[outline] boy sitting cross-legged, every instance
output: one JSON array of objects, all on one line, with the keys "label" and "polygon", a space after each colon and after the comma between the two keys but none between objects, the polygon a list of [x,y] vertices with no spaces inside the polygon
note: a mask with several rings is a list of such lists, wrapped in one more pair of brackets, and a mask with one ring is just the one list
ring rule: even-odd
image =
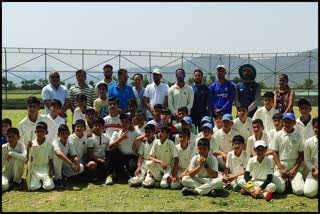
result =
[{"label": "boy sitting cross-legged", "polygon": [[189,169],[187,175],[182,178],[182,185],[185,187],[181,190],[183,195],[195,195],[197,194],[202,195],[206,195],[210,193],[214,195],[215,190],[222,189],[223,185],[222,179],[218,177],[218,162],[216,158],[210,153],[209,154],[210,148],[210,144],[209,140],[205,138],[201,138],[198,143],[198,154],[194,156],[191,160]]}]

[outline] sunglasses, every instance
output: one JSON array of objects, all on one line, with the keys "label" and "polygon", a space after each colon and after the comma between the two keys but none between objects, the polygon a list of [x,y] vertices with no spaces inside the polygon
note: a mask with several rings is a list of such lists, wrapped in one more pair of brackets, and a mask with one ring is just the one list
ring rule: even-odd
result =
[{"label": "sunglasses", "polygon": [[57,78],[57,79],[61,77],[59,76],[51,76],[51,78]]},{"label": "sunglasses", "polygon": [[177,77],[180,76],[184,76],[184,73],[177,73],[176,75]]}]

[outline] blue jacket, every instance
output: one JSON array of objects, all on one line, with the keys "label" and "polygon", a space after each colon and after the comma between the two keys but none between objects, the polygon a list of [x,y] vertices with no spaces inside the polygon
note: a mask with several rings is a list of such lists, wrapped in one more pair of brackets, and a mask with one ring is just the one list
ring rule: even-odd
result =
[{"label": "blue jacket", "polygon": [[240,104],[244,104],[248,106],[255,100],[255,96],[257,89],[257,88],[259,84],[255,82],[252,82],[247,84],[243,82],[241,82],[236,85],[236,86],[239,97],[239,100]]},{"label": "blue jacket", "polygon": [[233,83],[229,80],[225,80],[225,82],[221,85],[218,81],[214,83],[210,86],[210,102],[212,110],[212,114],[213,116],[216,109],[221,109],[225,115],[226,112],[227,113],[231,114],[232,112],[232,105],[234,97],[235,92],[235,88]]}]

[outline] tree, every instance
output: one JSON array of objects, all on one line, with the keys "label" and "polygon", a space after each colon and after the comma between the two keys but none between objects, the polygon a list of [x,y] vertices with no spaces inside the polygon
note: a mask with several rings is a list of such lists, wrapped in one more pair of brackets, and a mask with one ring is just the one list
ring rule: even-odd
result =
[{"label": "tree", "polygon": [[112,76],[112,79],[116,81],[117,82],[118,82],[118,78],[116,76]]},{"label": "tree", "polygon": [[34,79],[30,79],[32,80],[23,80],[20,82],[22,86],[21,87],[22,89],[27,90],[34,90],[39,89],[39,87],[35,82],[37,81]]},{"label": "tree", "polygon": [[65,85],[65,82],[64,81],[60,81],[61,86],[62,85]]},{"label": "tree", "polygon": [[261,89],[267,89],[268,88],[262,80],[261,82],[259,82]]},{"label": "tree", "polygon": [[143,87],[146,88],[146,86],[150,83],[148,79],[147,80],[147,75],[145,75],[143,79]]},{"label": "tree", "polygon": [[[69,90],[72,85],[71,83],[70,83],[69,84],[68,82],[67,87]],[[89,84],[90,84],[90,83],[89,82]]]},{"label": "tree", "polygon": [[39,79],[37,84],[40,89],[41,89],[50,83],[49,82],[48,80],[45,80],[41,78]]},{"label": "tree", "polygon": [[188,84],[191,85],[195,82],[194,81],[193,77],[192,77],[188,79]]},{"label": "tree", "polygon": [[232,80],[233,83],[236,84],[242,81],[241,78],[240,78],[237,76],[235,76]]},{"label": "tree", "polygon": [[94,85],[95,85],[93,80],[90,80],[89,82],[89,86],[90,85],[94,87]]},{"label": "tree", "polygon": [[309,79],[305,79],[304,82],[304,83],[303,85],[305,89],[311,89],[313,86],[313,80]]},{"label": "tree", "polygon": [[207,84],[209,87],[212,83],[216,82],[216,76],[211,74],[209,74],[209,80],[207,80],[207,76],[206,75],[203,79],[203,82]]}]

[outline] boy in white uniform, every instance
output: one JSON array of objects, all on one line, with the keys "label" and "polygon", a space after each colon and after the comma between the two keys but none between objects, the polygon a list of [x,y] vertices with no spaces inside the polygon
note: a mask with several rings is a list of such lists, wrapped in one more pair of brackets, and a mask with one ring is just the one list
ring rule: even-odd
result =
[{"label": "boy in white uniform", "polygon": [[65,124],[65,120],[60,116],[59,117],[58,112],[60,112],[62,105],[61,101],[57,99],[53,99],[51,103],[50,112],[47,116],[54,121],[57,126],[58,127],[63,124]]},{"label": "boy in white uniform", "polygon": [[214,133],[218,131],[218,130],[223,128],[223,117],[224,113],[221,111],[217,112],[214,112],[213,121],[214,119],[213,127],[214,125],[213,132]]},{"label": "boy in white uniform", "polygon": [[296,124],[294,128],[302,135],[303,142],[304,142],[309,138],[315,135],[314,134],[314,133],[312,125],[312,121],[314,117],[310,114],[310,113],[312,109],[311,104],[305,99],[300,99],[298,102],[299,111],[301,114],[301,116],[296,120]]},{"label": "boy in white uniform", "polygon": [[136,121],[137,125],[134,126],[134,128],[139,134],[140,135],[144,134],[145,126],[146,126],[146,122],[145,113],[144,115],[143,111],[139,110],[137,111],[136,111],[134,120]]},{"label": "boy in white uniform", "polygon": [[274,126],[275,126],[275,129],[273,129],[268,132],[270,138],[270,142],[271,144],[272,140],[277,132],[281,130],[282,130],[283,127],[282,120],[283,115],[281,113],[277,113],[275,114],[274,114],[272,118]]},{"label": "boy in white uniform", "polygon": [[150,152],[149,159],[146,163],[146,168],[151,171],[152,176],[150,179],[146,179],[143,183],[147,188],[153,186],[156,181],[160,181],[160,188],[166,188],[170,186],[167,179],[170,175],[172,171],[173,167],[173,162],[177,162],[175,161],[178,160],[178,155],[175,149],[175,145],[172,141],[168,139],[170,131],[169,127],[165,125],[158,126],[158,139],[154,140],[153,146]]},{"label": "boy in white uniform", "polygon": [[205,138],[209,140],[210,144],[210,151],[216,158],[219,154],[219,143],[215,137],[214,139],[213,132],[213,128],[211,124],[209,123],[205,123],[201,128],[202,137],[200,138],[197,138],[194,149],[195,149],[195,153],[197,153],[197,149],[198,141],[202,138]]},{"label": "boy in white uniform", "polygon": [[232,128],[239,132],[239,134],[243,137],[245,141],[245,146],[247,143],[247,141],[250,136],[253,135],[252,124],[252,120],[249,116],[248,118],[249,111],[248,113],[248,106],[246,105],[239,105],[241,106],[237,107],[237,113],[238,117],[237,118],[233,120],[233,124]]},{"label": "boy in white uniform", "polygon": [[210,153],[210,144],[209,140],[205,138],[201,138],[198,143],[198,154],[191,159],[190,166],[188,171],[188,175],[182,178],[182,185],[185,187],[181,190],[183,195],[206,195],[210,193],[214,196],[215,190],[222,189],[223,185],[222,179],[218,177],[218,162],[216,158]]},{"label": "boy in white uniform", "polygon": [[[99,117],[98,116],[96,112],[93,108],[90,108],[86,110],[86,112],[85,116],[86,120],[82,120],[85,121],[85,129],[86,127],[84,134],[86,138],[90,137],[90,135],[91,137],[93,132],[94,120]],[[81,120],[83,119],[78,119]],[[78,121],[77,119],[76,121]]]},{"label": "boy in white uniform", "polygon": [[147,172],[146,166],[146,161],[148,160],[150,152],[154,142],[155,138],[154,133],[155,135],[155,126],[152,124],[147,124],[144,129],[144,135],[137,137],[134,143],[138,144],[138,140],[139,142],[141,140],[145,142],[139,144],[138,153],[139,157],[138,158],[137,168],[134,174],[134,177],[131,177],[128,181],[129,184],[133,186],[139,186],[145,179]]},{"label": "boy in white uniform", "polygon": [[19,141],[20,137],[19,136],[19,130],[16,128],[9,128],[6,133],[8,143],[2,145],[2,191],[7,191],[11,185],[15,188],[19,188],[22,181],[21,177],[24,171],[24,164],[27,159],[27,153],[25,149],[25,145]]},{"label": "boy in white uniform", "polygon": [[304,150],[304,158],[305,164],[309,170],[308,176],[307,177],[305,181],[304,190],[304,192],[305,196],[309,197],[313,197],[318,194],[318,117],[312,120],[312,124],[315,135],[307,140],[305,143]]},{"label": "boy in white uniform", "polygon": [[24,143],[26,147],[28,145],[27,144],[36,138],[35,134],[36,124],[39,122],[44,122],[47,124],[48,128],[48,133],[46,136],[47,141],[52,142],[57,136],[57,134],[58,128],[53,120],[47,117],[47,115],[43,115],[39,114],[40,106],[40,101],[38,98],[34,97],[29,97],[27,101],[27,107],[28,115],[19,123],[18,127],[20,135],[20,141]]},{"label": "boy in white uniform", "polygon": [[301,163],[303,162],[303,143],[302,138],[298,132],[294,128],[296,121],[293,113],[286,113],[283,117],[283,129],[276,134],[271,144],[271,148],[273,155],[274,161],[276,165],[274,172],[273,181],[277,185],[276,193],[283,193],[286,188],[286,182],[290,181],[292,188],[294,194],[299,195],[304,195],[304,182],[302,174],[302,167]]},{"label": "boy in white uniform", "polygon": [[114,97],[109,97],[108,99],[108,103],[109,115],[103,118],[105,122],[105,134],[111,139],[114,130],[120,128],[120,124],[119,111],[119,102],[118,98]]},{"label": "boy in white uniform", "polygon": [[255,142],[254,147],[254,151],[256,152],[256,156],[250,158],[244,175],[244,179],[240,179],[238,183],[241,188],[241,194],[245,194],[249,192],[252,197],[257,199],[258,198],[264,198],[268,201],[272,199],[272,194],[276,189],[276,185],[272,181],[273,175],[272,162],[265,154],[267,150],[267,145],[264,141],[260,140]]},{"label": "boy in white uniform", "polygon": [[263,103],[264,101],[264,106],[256,111],[252,119],[253,120],[260,119],[263,121],[265,132],[267,132],[267,133],[271,130],[275,128],[273,124],[272,119],[273,115],[278,112],[277,110],[273,108],[273,100],[274,94],[271,92],[267,92],[264,94]]},{"label": "boy in white uniform", "polygon": [[[57,188],[62,188],[64,187],[62,179],[62,171],[63,167],[67,167],[69,165],[74,172],[82,173],[84,169],[82,163],[81,166],[74,147],[68,140],[69,135],[70,137],[70,132],[68,126],[64,124],[62,124],[58,129],[58,134],[59,138],[55,140],[52,144],[54,153],[53,157],[54,171],[55,177],[54,181],[56,189]],[[68,157],[68,154],[70,154],[70,157]],[[65,164],[62,163],[67,163],[67,165]]]},{"label": "boy in white uniform", "polygon": [[87,96],[84,94],[78,94],[76,100],[77,98],[77,105],[78,107],[74,110],[72,122],[72,129],[74,132],[75,121],[79,119],[82,119],[86,121],[86,110],[93,107],[88,106],[87,103]]},{"label": "boy in white uniform", "polygon": [[239,191],[240,189],[237,184],[240,179],[242,179],[244,174],[250,157],[248,153],[244,150],[244,138],[240,135],[236,135],[233,139],[232,146],[234,150],[229,152],[227,155],[226,166],[225,171],[224,169],[223,180],[225,184],[226,182],[226,189],[234,189],[234,191]]},{"label": "boy in white uniform", "polygon": [[[35,130],[36,138],[32,143],[28,143],[27,147],[27,151],[29,151],[29,155],[32,167],[31,172],[30,191],[37,190],[42,186],[46,190],[52,190],[55,186],[52,178],[53,174],[53,160],[52,162],[53,155],[53,151],[52,142],[47,139],[46,136],[48,133],[48,127],[46,123],[42,122],[38,122],[36,126],[36,132]],[[42,180],[42,185],[40,184]]]},{"label": "boy in white uniform", "polygon": [[233,123],[233,119],[231,114],[224,114],[222,119],[223,121],[223,128],[220,129],[214,133],[214,138],[216,138],[219,144],[219,154],[217,157],[219,169],[224,172],[227,155],[227,153],[233,150],[232,145],[232,141],[234,136],[239,135],[239,134],[236,130],[232,129]]}]

